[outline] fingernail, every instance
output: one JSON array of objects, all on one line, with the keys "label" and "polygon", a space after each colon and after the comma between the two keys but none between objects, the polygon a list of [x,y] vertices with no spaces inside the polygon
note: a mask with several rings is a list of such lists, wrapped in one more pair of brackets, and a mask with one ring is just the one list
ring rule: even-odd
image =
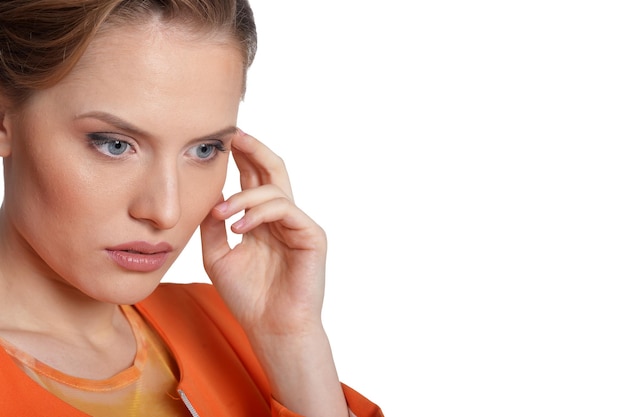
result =
[{"label": "fingernail", "polygon": [[215,206],[214,209],[221,213],[225,213],[228,209],[229,204],[228,203],[227,201],[224,201]]},{"label": "fingernail", "polygon": [[243,229],[246,225],[247,221],[246,221],[245,217],[233,223],[231,227],[233,231],[237,231]]}]

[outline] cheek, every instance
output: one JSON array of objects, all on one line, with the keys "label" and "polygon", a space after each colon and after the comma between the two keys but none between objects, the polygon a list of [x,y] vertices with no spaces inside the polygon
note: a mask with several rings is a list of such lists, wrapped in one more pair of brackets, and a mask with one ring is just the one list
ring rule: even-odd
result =
[{"label": "cheek", "polygon": [[39,192],[43,199],[65,211],[83,211],[88,208],[93,212],[103,212],[107,203],[114,203],[123,185],[121,181],[116,181],[112,178],[102,175],[94,164],[85,159],[83,155],[64,155],[65,159],[60,157],[49,159],[40,163],[36,171],[39,183]]},{"label": "cheek", "polygon": [[226,178],[227,167],[227,158],[222,158],[226,161],[221,161],[209,170],[205,170],[202,172],[191,172],[184,175],[180,182],[181,209],[184,214],[185,221],[192,223],[195,227],[204,219],[215,205],[222,201],[223,190]]},{"label": "cheek", "polygon": [[111,197],[106,198],[106,194],[97,192],[95,188],[86,183],[86,168],[77,165],[75,159],[62,157],[62,153],[49,152],[15,152],[11,164],[11,178],[8,184],[9,192],[6,201],[7,215],[15,229],[22,237],[48,265],[61,267],[57,260],[76,259],[76,255],[90,243],[98,233],[97,226],[106,215],[106,208],[102,204],[111,204]]},{"label": "cheek", "polygon": [[115,202],[115,194],[100,190],[92,184],[81,170],[68,164],[40,165],[36,170],[30,171],[30,178],[23,183],[17,191],[19,203],[17,209],[23,213],[20,217],[29,221],[26,227],[34,229],[37,233],[57,235],[64,235],[70,230],[77,233],[83,233],[91,229],[97,221],[104,221],[111,207]]},{"label": "cheek", "polygon": [[22,226],[31,229],[65,235],[69,229],[80,233],[85,229],[92,229],[99,223],[105,222],[122,204],[120,190],[124,188],[122,181],[116,181],[102,173],[102,169],[85,155],[84,146],[66,139],[66,135],[46,136],[37,131],[22,139],[21,144],[11,158],[11,196],[6,199],[13,204],[14,219],[28,219],[28,224]]},{"label": "cheek", "polygon": [[77,162],[71,158],[65,158],[52,152],[42,152],[37,148],[15,151],[10,164],[10,168],[8,173],[11,196],[8,201],[22,201],[22,209],[29,210],[38,208],[44,209],[52,214],[56,211],[66,211],[80,203],[81,198],[84,194],[84,171],[73,165]]},{"label": "cheek", "polygon": [[82,193],[82,185],[91,168],[85,158],[80,154],[81,146],[73,140],[67,139],[71,136],[57,126],[41,122],[29,116],[16,132],[13,138],[13,152],[10,158],[9,167],[7,174],[14,197],[19,199],[28,198],[37,199],[44,203],[50,204],[56,201],[63,201],[67,207],[69,201],[72,205]]}]

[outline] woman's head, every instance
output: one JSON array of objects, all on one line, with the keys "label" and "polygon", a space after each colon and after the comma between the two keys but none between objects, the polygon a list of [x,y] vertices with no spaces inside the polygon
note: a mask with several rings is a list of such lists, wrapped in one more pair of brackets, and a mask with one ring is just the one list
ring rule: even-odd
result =
[{"label": "woman's head", "polygon": [[[252,23],[246,4],[213,0],[222,6],[209,9],[209,0],[134,1],[106,0],[88,1],[26,0],[1,2],[3,37],[2,54],[13,56],[12,72],[4,62],[2,87],[13,94],[10,100],[22,100],[18,106],[0,103],[0,154],[4,158],[4,200],[0,212],[0,245],[12,252],[0,251],[0,273],[15,277],[44,278],[37,283],[62,283],[103,302],[131,304],[149,295],[207,214],[222,198],[231,143],[237,136],[237,117],[246,70],[254,50]],[[8,5],[21,8],[25,20],[38,15],[35,23],[22,23],[34,30],[39,22],[53,21],[63,14],[77,20],[66,18],[64,27],[58,21],[41,26],[31,42],[15,15],[7,25]],[[6,36],[20,31],[20,50],[6,46]],[[244,35],[233,35],[247,18],[248,48],[242,48]],[[62,48],[52,42],[67,44],[64,60]],[[50,4],[71,3],[66,9]],[[79,14],[73,4],[87,9]],[[48,46],[38,44],[42,38],[48,41]]]},{"label": "woman's head", "polygon": [[98,33],[126,25],[136,25],[156,18],[165,24],[176,24],[180,27],[196,31],[200,34],[213,34],[233,43],[241,50],[244,72],[252,64],[256,50],[256,30],[253,15],[247,0],[23,0],[3,0],[0,4],[0,93],[16,105],[27,99],[33,91],[43,89],[53,85],[65,76],[78,61],[89,44]]}]

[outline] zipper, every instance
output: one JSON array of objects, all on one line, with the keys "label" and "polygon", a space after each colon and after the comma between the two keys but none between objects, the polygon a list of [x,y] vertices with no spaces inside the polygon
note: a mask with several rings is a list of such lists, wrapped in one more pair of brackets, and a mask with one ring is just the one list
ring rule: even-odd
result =
[{"label": "zipper", "polygon": [[193,417],[200,417],[200,416],[195,409],[186,395],[182,389],[179,389],[178,392],[185,405],[190,413]]}]

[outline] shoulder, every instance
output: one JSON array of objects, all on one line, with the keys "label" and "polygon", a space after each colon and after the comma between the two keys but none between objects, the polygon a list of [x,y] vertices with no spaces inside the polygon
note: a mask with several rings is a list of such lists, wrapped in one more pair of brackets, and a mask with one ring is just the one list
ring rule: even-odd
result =
[{"label": "shoulder", "polygon": [[218,292],[212,284],[204,283],[188,283],[184,284],[172,283],[161,283],[153,293],[137,305],[148,310],[156,310],[165,309],[172,313],[180,312],[185,313],[203,311],[206,313],[215,313],[219,314],[228,313],[228,309],[222,300]]},{"label": "shoulder", "polygon": [[161,300],[171,301],[178,299],[197,299],[201,301],[205,301],[208,299],[220,299],[219,295],[213,285],[208,283],[187,283],[183,284],[175,283],[161,283],[151,295],[145,301],[153,302]]},{"label": "shoulder", "polygon": [[229,333],[233,331],[239,332],[239,324],[232,315],[213,285],[208,283],[188,283],[184,284],[172,283],[161,283],[152,294],[136,306],[148,321],[166,326],[168,322],[175,327],[179,327],[183,322],[188,326],[206,326],[208,322],[222,329],[228,329]]}]

